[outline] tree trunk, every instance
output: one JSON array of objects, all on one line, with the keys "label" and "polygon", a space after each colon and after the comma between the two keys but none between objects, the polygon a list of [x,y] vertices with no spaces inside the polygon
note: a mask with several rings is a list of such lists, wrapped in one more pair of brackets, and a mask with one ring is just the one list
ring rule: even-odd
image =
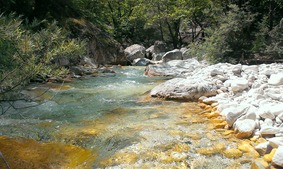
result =
[{"label": "tree trunk", "polygon": [[175,48],[179,47],[178,46],[178,42],[177,42],[175,37],[174,34],[173,30],[172,29],[170,24],[167,19],[165,21],[169,30],[169,31],[171,38],[174,49]]},{"label": "tree trunk", "polygon": [[161,40],[164,41],[164,35],[162,25],[161,21],[159,24],[159,28],[160,32]]}]

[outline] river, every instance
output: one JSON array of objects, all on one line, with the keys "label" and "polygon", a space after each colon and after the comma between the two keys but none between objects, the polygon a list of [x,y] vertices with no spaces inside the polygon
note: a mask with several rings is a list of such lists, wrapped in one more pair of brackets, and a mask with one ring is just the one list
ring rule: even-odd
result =
[{"label": "river", "polygon": [[[199,108],[197,103],[186,103],[162,100],[150,97],[148,92],[156,85],[168,79],[168,77],[148,77],[143,75],[144,67],[115,67],[115,74],[105,74],[94,77],[86,77],[82,80],[77,80],[71,83],[59,85],[52,84],[29,86],[27,91],[36,95],[42,103],[38,105],[19,109],[11,109],[1,116],[0,123],[0,150],[3,156],[0,160],[0,168],[8,168],[8,164],[12,168],[210,168],[249,168],[251,160],[246,155],[239,158],[226,158],[222,151],[228,148],[237,148],[238,140],[223,133],[223,129],[215,130],[210,128],[209,120],[200,115],[204,110]],[[26,105],[20,101],[13,104],[19,107]],[[200,153],[203,152],[215,151],[212,153]],[[50,85],[51,89],[45,92]],[[32,105],[37,103],[28,103]]]}]

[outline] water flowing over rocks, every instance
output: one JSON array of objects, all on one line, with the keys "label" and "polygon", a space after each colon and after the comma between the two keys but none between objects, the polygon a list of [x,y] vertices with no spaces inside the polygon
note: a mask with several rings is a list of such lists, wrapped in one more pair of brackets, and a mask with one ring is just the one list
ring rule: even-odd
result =
[{"label": "water flowing over rocks", "polygon": [[[237,134],[238,138],[257,138],[261,137],[268,138],[267,143],[258,145],[256,148],[261,154],[266,154],[268,147],[276,148],[279,147],[278,150],[269,156],[265,155],[267,159],[271,159],[274,164],[279,166],[283,166],[282,160],[283,130],[283,64],[271,63],[273,64],[249,65],[243,65],[239,64],[235,65],[227,63],[220,63],[213,65],[209,65],[199,62],[194,59],[179,61],[168,61],[170,62],[154,65],[149,65],[146,69],[145,74],[152,76],[157,75],[167,75],[174,76],[174,78],[164,83],[157,86],[150,92],[153,97],[189,100],[198,99],[202,102],[209,105],[216,105],[216,109],[225,119],[229,128],[234,129]],[[271,157],[274,155],[273,160]]]}]

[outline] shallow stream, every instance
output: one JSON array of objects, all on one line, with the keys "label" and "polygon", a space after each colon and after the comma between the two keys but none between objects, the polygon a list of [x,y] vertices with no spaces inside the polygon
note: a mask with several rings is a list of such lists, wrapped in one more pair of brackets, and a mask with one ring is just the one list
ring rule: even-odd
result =
[{"label": "shallow stream", "polygon": [[[143,75],[144,68],[130,67],[115,68],[115,74],[105,74],[94,77],[90,77],[67,84],[35,86],[30,86],[28,92],[38,96],[38,100],[44,100],[42,104],[27,108],[11,109],[0,117],[0,150],[3,156],[0,160],[0,168],[8,168],[7,164],[12,168],[140,168],[228,168],[249,168],[251,160],[249,156],[243,156],[239,158],[226,158],[222,151],[228,148],[237,148],[238,141],[222,129],[215,130],[210,128],[210,121],[200,114],[204,112],[196,103],[184,103],[150,98],[148,91],[158,84],[164,81],[167,77],[148,77]],[[15,107],[23,107],[26,103],[19,102],[13,103]],[[213,151],[213,153],[202,153],[202,151]],[[51,86],[51,90],[45,91]],[[3,158],[7,162],[5,165]]]}]

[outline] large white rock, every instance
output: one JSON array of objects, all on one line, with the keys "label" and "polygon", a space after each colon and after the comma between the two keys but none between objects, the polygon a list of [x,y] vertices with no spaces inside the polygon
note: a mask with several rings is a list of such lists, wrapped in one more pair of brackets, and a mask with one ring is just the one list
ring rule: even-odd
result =
[{"label": "large white rock", "polygon": [[277,148],[279,146],[283,146],[283,137],[275,137],[268,139],[269,143],[273,148]]},{"label": "large white rock", "polygon": [[256,120],[257,118],[257,114],[256,113],[258,109],[255,107],[251,105],[248,109],[246,113],[244,113],[246,114],[242,116],[238,119],[247,119]]},{"label": "large white rock", "polygon": [[258,73],[259,69],[259,66],[257,65],[252,65],[246,66],[248,65],[243,65],[242,67],[243,71],[247,74],[254,74]]},{"label": "large white rock", "polygon": [[217,86],[208,81],[195,79],[174,78],[174,79],[169,80],[164,83],[161,84],[152,89],[150,94],[154,97],[160,97],[168,99],[185,100],[196,100],[200,98],[202,96],[213,96],[217,94]]},{"label": "large white rock", "polygon": [[262,126],[273,126],[273,121],[271,119],[267,118],[266,118],[263,123]]},{"label": "large white rock", "polygon": [[282,91],[283,88],[277,87],[271,87],[269,88],[264,90],[264,96],[271,98],[275,100],[283,101],[283,91],[282,93],[283,89]]},{"label": "large white rock", "polygon": [[247,137],[251,136],[253,133],[256,126],[256,124],[255,120],[249,119],[244,119],[242,120],[237,120],[235,123],[235,128],[238,132],[243,134]]},{"label": "large white rock", "polygon": [[277,117],[281,120],[283,121],[283,113],[280,113]]},{"label": "large white rock", "polygon": [[[172,76],[174,77],[182,75],[182,76],[187,73],[191,74],[195,74],[194,72],[198,70],[200,71],[205,66],[201,64],[195,59],[190,59],[186,60],[173,60],[166,63],[150,65],[146,67],[145,74],[151,76]],[[204,79],[204,76],[200,76],[203,77]],[[195,79],[197,79],[196,76]],[[199,76],[198,79],[200,79]]]},{"label": "large white rock", "polygon": [[145,47],[138,44],[133,44],[135,45],[132,45],[128,47],[124,50],[124,52],[128,61],[133,62],[134,59],[140,58],[144,58],[146,53],[146,51]]},{"label": "large white rock", "polygon": [[275,119],[275,115],[272,113],[271,112],[272,107],[273,109],[274,104],[263,104],[265,105],[261,105],[257,113],[259,116],[265,119],[267,118],[271,119]]},{"label": "large white rock", "polygon": [[270,108],[270,112],[276,116],[277,116],[282,113],[283,113],[283,103],[281,103],[273,105],[271,109]]},{"label": "large white rock", "polygon": [[138,59],[134,59],[132,63],[133,66],[146,66],[153,63],[152,61],[146,58],[136,58]]},{"label": "large white rock", "polygon": [[248,84],[248,80],[241,78],[237,78],[239,79],[235,79],[231,81],[231,88],[233,92],[238,92],[244,90],[249,87]]},{"label": "large white rock", "polygon": [[273,164],[277,165],[278,166],[283,167],[283,146],[279,146],[272,159]]},{"label": "large white rock", "polygon": [[255,146],[255,150],[258,152],[259,152],[260,155],[262,155],[266,154],[266,151],[269,144],[268,140],[267,142],[264,142],[259,144]]},{"label": "large white rock", "polygon": [[263,135],[270,135],[279,133],[280,129],[277,127],[263,125],[262,127],[261,125],[260,133]]},{"label": "large white rock", "polygon": [[268,81],[269,84],[274,85],[276,86],[281,85],[283,84],[283,73],[276,73],[278,74],[273,74],[271,75],[269,80]]},{"label": "large white rock", "polygon": [[240,117],[245,114],[249,107],[249,105],[239,105],[231,107],[230,107],[223,110],[221,113],[222,114],[226,116],[226,120],[229,126],[233,126],[234,122]]},{"label": "large white rock", "polygon": [[166,53],[162,56],[162,60],[163,62],[167,62],[171,60],[181,60],[183,59],[182,54],[182,53],[179,49],[175,49]]}]

